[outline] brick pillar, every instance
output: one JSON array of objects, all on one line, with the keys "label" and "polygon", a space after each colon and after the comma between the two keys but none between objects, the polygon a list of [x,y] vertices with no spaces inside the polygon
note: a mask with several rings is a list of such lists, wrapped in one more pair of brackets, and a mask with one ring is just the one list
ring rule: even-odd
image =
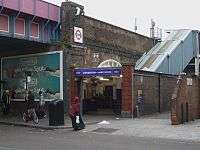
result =
[{"label": "brick pillar", "polygon": [[180,119],[179,108],[180,110],[179,106],[179,102],[178,99],[180,91],[182,79],[182,78],[181,74],[178,78],[177,84],[172,95],[171,102],[171,123],[172,125],[176,125],[180,124]]},{"label": "brick pillar", "polygon": [[74,69],[74,67],[70,67],[70,79],[69,88],[70,86],[69,91],[70,103],[71,105],[71,100],[75,98],[75,96],[78,96],[78,89],[77,82],[75,78]]},{"label": "brick pillar", "polygon": [[133,110],[132,107],[135,108],[135,100],[133,98],[132,91],[133,93],[132,85],[132,81],[133,81],[132,77],[134,70],[134,69],[133,65],[126,64],[122,66],[122,77],[123,75],[122,80],[122,111],[121,113],[122,117],[131,117],[132,115],[132,111],[134,112],[134,109]]},{"label": "brick pillar", "polygon": [[[62,25],[61,32],[62,38],[67,42],[72,43],[77,45],[79,43],[74,43],[74,39],[73,38],[74,34],[73,27],[79,27],[84,28],[84,6],[78,4],[70,1],[65,1],[67,2],[62,2],[60,10],[61,16],[61,27]],[[76,15],[77,9],[77,7],[80,8],[80,14],[78,15]]]},{"label": "brick pillar", "polygon": [[176,95],[173,94],[172,98],[171,107],[171,123],[172,125],[176,125],[180,124],[179,121],[180,123],[177,110],[177,104],[178,106],[177,102]]}]

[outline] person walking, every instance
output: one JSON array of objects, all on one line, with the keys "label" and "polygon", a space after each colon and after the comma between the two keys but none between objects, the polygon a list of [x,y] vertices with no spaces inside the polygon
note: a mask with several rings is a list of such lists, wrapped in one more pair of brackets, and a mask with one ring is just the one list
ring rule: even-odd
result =
[{"label": "person walking", "polygon": [[143,115],[144,111],[144,99],[142,94],[139,94],[137,98],[136,104],[137,116],[137,117],[141,117],[139,116]]},{"label": "person walking", "polygon": [[43,92],[41,91],[39,91],[39,106],[36,113],[37,113],[37,115],[39,119],[46,118],[45,105],[45,101],[43,96]]},{"label": "person walking", "polygon": [[72,127],[73,127],[75,131],[84,129],[85,127],[85,125],[82,119],[82,117],[80,113],[80,102],[79,97],[74,97],[76,98],[72,99],[70,106],[69,115],[71,119],[72,123]]},{"label": "person walking", "polygon": [[26,99],[27,107],[27,112],[23,114],[23,120],[27,122],[30,120],[32,120],[37,124],[39,122],[35,109],[35,99],[34,94],[30,91],[28,91],[28,95]]},{"label": "person walking", "polygon": [[10,103],[11,105],[10,95],[8,90],[5,90],[3,93],[2,98],[4,106],[3,113],[4,115],[8,115],[10,111]]}]

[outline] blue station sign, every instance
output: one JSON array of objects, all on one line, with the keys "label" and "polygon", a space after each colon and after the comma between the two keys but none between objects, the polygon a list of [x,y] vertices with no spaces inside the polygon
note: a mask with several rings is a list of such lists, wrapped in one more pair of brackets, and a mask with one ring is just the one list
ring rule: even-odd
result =
[{"label": "blue station sign", "polygon": [[121,68],[76,68],[75,71],[75,76],[78,77],[88,77],[103,76],[120,76],[121,74]]}]

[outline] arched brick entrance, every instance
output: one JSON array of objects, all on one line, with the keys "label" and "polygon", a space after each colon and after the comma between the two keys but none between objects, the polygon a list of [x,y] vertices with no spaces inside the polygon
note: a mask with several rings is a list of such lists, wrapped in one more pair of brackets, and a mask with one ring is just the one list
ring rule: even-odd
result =
[{"label": "arched brick entrance", "polygon": [[[133,85],[132,79],[133,81],[133,75],[134,69],[132,65],[128,64],[124,64],[121,69],[122,81],[122,98],[121,115],[123,117],[131,117],[134,111],[135,105],[135,101],[133,98]],[[71,103],[71,100],[76,96],[80,96],[79,90],[78,86],[80,86],[80,83],[81,77],[76,77],[75,72],[75,68],[73,67],[71,67],[70,80],[69,92],[70,98],[69,102]]]}]

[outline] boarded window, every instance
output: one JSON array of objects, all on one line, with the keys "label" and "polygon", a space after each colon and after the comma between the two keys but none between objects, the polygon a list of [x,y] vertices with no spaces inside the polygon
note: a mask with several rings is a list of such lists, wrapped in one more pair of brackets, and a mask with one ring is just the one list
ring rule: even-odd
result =
[{"label": "boarded window", "polygon": [[34,23],[34,21],[31,25],[31,37],[35,38],[39,38],[39,24],[38,23]]},{"label": "boarded window", "polygon": [[6,15],[0,15],[0,31],[7,32],[9,32],[9,17]]},{"label": "boarded window", "polygon": [[24,36],[25,34],[25,20],[21,18],[17,18],[15,24],[15,34]]}]

